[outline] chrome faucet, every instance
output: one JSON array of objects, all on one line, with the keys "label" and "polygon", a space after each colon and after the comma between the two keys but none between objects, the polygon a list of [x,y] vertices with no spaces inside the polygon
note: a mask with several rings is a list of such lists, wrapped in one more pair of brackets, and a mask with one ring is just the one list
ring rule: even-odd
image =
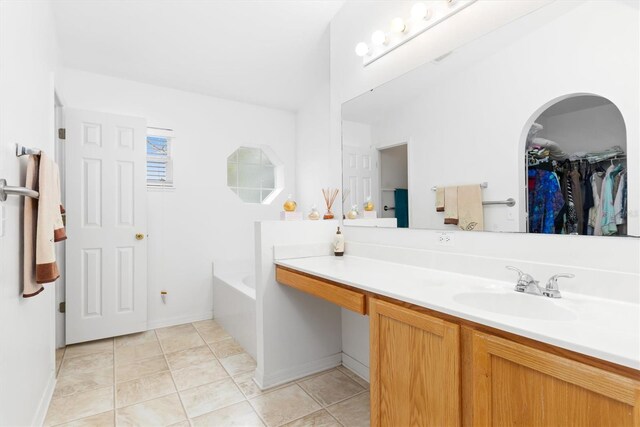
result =
[{"label": "chrome faucet", "polygon": [[538,285],[540,281],[537,281],[530,275],[513,266],[507,266],[506,268],[514,271],[518,273],[519,277],[514,289],[515,291],[520,292],[537,295],[543,295],[542,291]]},{"label": "chrome faucet", "polygon": [[535,280],[532,276],[512,266],[505,267],[518,273],[519,277],[514,289],[516,291],[536,295],[542,295],[551,298],[561,298],[561,294],[558,287],[557,280],[559,278],[572,278],[576,275],[565,273],[557,274],[551,277],[548,281],[545,288],[543,289],[539,286],[539,282]]},{"label": "chrome faucet", "polygon": [[561,294],[558,287],[557,280],[559,278],[574,278],[575,276],[574,274],[564,273],[560,273],[562,274],[557,274],[551,277],[547,282],[545,290],[543,291],[543,295],[547,297],[554,298],[561,298]]}]

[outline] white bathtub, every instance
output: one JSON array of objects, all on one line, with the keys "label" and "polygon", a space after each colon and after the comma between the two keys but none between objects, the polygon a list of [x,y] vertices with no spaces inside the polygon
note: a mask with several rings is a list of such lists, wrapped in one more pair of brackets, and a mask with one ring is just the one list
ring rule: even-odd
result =
[{"label": "white bathtub", "polygon": [[255,360],[257,343],[256,334],[256,296],[254,272],[254,261],[215,261],[213,265],[214,284],[213,289],[213,312],[214,318]]}]

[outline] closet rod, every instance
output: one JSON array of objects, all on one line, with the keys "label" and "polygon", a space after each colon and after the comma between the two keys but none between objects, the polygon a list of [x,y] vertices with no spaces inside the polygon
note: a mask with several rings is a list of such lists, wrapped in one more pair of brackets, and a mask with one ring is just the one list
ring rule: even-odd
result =
[{"label": "closet rod", "polygon": [[33,190],[29,189],[25,187],[20,187],[6,186],[6,179],[0,179],[0,201],[6,201],[8,195],[15,195],[29,197],[36,199],[40,198],[39,197],[39,193]]}]

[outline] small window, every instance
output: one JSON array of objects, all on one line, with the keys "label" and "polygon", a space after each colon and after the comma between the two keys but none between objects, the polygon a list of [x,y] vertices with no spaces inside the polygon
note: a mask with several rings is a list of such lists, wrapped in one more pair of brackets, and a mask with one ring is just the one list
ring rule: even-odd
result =
[{"label": "small window", "polygon": [[227,185],[243,202],[252,203],[268,204],[281,192],[282,172],[281,167],[273,155],[269,156],[262,148],[250,147],[240,147],[227,158]]},{"label": "small window", "polygon": [[172,147],[173,138],[172,131],[164,129],[149,128],[146,143],[147,165],[147,186],[151,188],[173,188],[173,178]]}]

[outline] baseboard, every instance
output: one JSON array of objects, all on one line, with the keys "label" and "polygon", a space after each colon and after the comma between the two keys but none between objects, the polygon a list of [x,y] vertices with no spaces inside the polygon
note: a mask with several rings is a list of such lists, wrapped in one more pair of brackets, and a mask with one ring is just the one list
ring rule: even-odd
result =
[{"label": "baseboard", "polygon": [[370,372],[369,367],[355,359],[345,353],[342,353],[342,364],[347,368],[368,382],[370,382]]},{"label": "baseboard", "polygon": [[51,400],[55,389],[56,383],[56,373],[54,369],[49,378],[46,386],[39,403],[31,423],[32,426],[43,426]]},{"label": "baseboard", "polygon": [[254,380],[257,385],[263,390],[281,385],[313,374],[339,366],[342,360],[342,353],[338,353],[324,358],[300,365],[284,369],[268,375],[264,375],[262,371],[257,370]]},{"label": "baseboard", "polygon": [[211,319],[213,318],[213,310],[204,313],[198,314],[194,314],[183,316],[179,316],[165,319],[151,320],[147,321],[147,329],[149,330],[153,329],[160,328],[182,324]]}]

